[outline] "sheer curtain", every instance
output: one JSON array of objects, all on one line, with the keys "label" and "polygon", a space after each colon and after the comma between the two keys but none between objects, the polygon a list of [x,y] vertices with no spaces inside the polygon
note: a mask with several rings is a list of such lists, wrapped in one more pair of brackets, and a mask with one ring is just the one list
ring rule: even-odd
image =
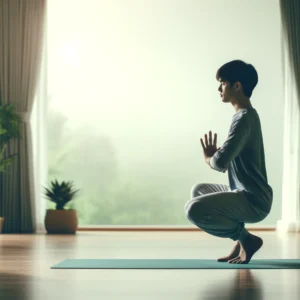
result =
[{"label": "sheer curtain", "polygon": [[300,4],[299,0],[289,0],[291,1],[280,0],[280,4],[282,25],[282,33],[284,68],[284,82],[285,94],[284,99],[285,103],[284,130],[284,149],[283,172],[282,205],[282,217],[277,224],[277,229],[284,232],[289,231],[300,231],[300,151],[300,61]]},{"label": "sheer curtain", "polygon": [[47,74],[47,30],[45,30],[44,37],[44,46],[43,50],[39,83],[37,87],[36,95],[31,117],[31,125],[33,129],[33,159],[34,171],[35,193],[35,201],[36,213],[35,211],[36,229],[37,233],[46,233],[44,222],[46,211],[46,200],[43,194],[43,186],[47,186],[48,160],[48,152],[47,115],[47,97],[48,93]]}]

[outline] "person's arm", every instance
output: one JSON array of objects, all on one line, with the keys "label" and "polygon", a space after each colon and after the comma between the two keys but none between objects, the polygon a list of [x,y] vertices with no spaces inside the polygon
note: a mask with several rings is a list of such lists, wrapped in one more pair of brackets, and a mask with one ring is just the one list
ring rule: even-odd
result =
[{"label": "person's arm", "polygon": [[231,129],[229,135],[227,139],[221,148],[211,157],[207,159],[207,163],[215,170],[222,172],[226,172],[229,164],[233,159],[237,157],[244,148],[248,141],[250,134],[250,126],[246,117],[242,115],[242,117],[236,120],[232,124]]},{"label": "person's arm", "polygon": [[211,163],[210,165],[210,161],[212,157],[206,157],[205,160],[208,165],[212,168]]}]

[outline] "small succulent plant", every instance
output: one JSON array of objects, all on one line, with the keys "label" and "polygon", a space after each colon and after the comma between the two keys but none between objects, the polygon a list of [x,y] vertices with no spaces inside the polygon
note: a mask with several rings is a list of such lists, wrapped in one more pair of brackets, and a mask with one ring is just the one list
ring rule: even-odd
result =
[{"label": "small succulent plant", "polygon": [[62,181],[60,184],[56,179],[55,181],[51,181],[51,187],[47,188],[45,186],[45,195],[47,199],[55,203],[56,203],[56,210],[64,210],[64,206],[75,197],[75,196],[79,190],[75,190],[73,187],[73,182],[66,182]]}]

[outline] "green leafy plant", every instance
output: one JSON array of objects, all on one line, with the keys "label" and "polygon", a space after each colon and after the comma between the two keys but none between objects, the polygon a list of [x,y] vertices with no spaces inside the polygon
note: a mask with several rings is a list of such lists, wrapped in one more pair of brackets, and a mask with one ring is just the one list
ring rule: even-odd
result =
[{"label": "green leafy plant", "polygon": [[44,187],[45,191],[45,195],[47,199],[55,203],[56,203],[56,210],[64,210],[64,206],[75,197],[75,196],[79,190],[77,190],[73,189],[73,182],[65,182],[63,181],[60,183],[56,180],[52,181],[51,182],[51,187],[47,188],[48,187]]},{"label": "green leafy plant", "polygon": [[15,156],[19,154],[15,153],[10,155],[6,157],[5,151],[11,139],[21,139],[20,130],[20,123],[22,122],[22,118],[15,112],[15,107],[11,104],[7,104],[0,107],[0,172],[5,172],[7,167],[13,162]]}]

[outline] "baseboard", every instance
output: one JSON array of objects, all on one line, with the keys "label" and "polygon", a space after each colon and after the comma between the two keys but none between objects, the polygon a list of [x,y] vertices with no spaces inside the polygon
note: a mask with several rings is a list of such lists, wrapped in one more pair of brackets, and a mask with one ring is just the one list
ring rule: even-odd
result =
[{"label": "baseboard", "polygon": [[[169,232],[190,232],[192,231],[199,232],[203,231],[201,229],[195,226],[139,226],[116,226],[112,225],[110,226],[81,226],[77,228],[77,232],[86,232],[91,231],[89,232],[114,231],[118,231],[145,232],[149,232],[153,231],[162,232],[164,231]],[[276,226],[272,225],[265,225],[257,226],[249,224],[251,225],[246,225],[246,229],[250,231],[276,231]],[[37,230],[37,233],[42,234],[46,233],[46,229]]]},{"label": "baseboard", "polygon": [[[183,231],[203,231],[197,227],[185,226],[82,226],[77,229],[77,231],[176,231],[174,232]],[[250,225],[245,227],[250,231],[275,231],[276,227],[272,225],[259,226],[255,227]]]}]

